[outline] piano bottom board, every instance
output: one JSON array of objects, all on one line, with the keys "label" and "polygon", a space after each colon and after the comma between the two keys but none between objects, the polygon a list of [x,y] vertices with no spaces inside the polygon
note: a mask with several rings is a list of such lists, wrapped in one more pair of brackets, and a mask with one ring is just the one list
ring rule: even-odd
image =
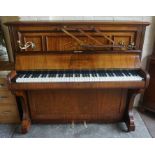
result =
[{"label": "piano bottom board", "polygon": [[126,102],[127,90],[125,89],[113,89],[115,90],[107,89],[85,90],[81,89],[83,90],[35,90],[29,91],[27,92],[30,111],[31,119],[34,122],[42,122],[40,123],[46,122],[44,123],[51,122],[72,122],[72,121],[76,122],[80,122],[84,121],[91,122],[101,121],[106,122],[115,122],[123,120],[126,106]]}]

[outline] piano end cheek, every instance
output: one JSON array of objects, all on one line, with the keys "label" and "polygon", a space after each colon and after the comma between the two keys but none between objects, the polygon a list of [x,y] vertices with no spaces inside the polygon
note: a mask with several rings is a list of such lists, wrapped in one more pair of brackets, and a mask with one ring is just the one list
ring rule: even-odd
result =
[{"label": "piano end cheek", "polygon": [[11,83],[11,80],[17,75],[16,72],[17,71],[11,71],[7,76],[7,82],[10,83]]},{"label": "piano end cheek", "polygon": [[150,78],[149,72],[148,74],[146,71],[146,88],[149,86]]}]

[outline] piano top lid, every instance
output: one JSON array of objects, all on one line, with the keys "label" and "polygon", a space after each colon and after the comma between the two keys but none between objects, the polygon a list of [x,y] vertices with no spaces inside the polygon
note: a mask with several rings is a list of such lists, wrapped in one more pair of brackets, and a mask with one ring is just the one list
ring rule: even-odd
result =
[{"label": "piano top lid", "polygon": [[17,21],[7,22],[4,24],[8,26],[11,25],[16,25],[14,26],[23,25],[28,25],[26,26],[34,24],[41,25],[65,25],[63,24],[67,25],[71,25],[69,24],[75,25],[80,24],[78,25],[84,24],[88,24],[101,25],[99,24],[106,25],[142,25],[146,26],[150,25],[150,22],[138,21],[113,21],[97,20],[72,20],[68,21],[70,20],[61,21],[55,20],[51,21],[47,20],[49,21]]}]

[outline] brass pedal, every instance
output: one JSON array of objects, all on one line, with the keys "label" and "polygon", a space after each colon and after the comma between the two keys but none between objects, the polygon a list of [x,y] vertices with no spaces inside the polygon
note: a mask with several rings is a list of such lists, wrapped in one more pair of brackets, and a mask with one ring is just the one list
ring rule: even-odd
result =
[{"label": "brass pedal", "polygon": [[75,125],[74,121],[72,121],[71,126],[72,129],[74,129]]},{"label": "brass pedal", "polygon": [[84,127],[87,128],[87,125],[85,120],[84,123]]}]

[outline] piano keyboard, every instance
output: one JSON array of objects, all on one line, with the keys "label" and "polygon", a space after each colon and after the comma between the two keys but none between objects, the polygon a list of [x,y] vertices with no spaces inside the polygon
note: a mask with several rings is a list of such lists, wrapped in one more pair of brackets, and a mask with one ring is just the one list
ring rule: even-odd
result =
[{"label": "piano keyboard", "polygon": [[101,70],[97,71],[93,70],[94,71],[90,71],[86,70],[88,71],[34,71],[26,72],[28,71],[21,72],[17,72],[16,81],[18,83],[30,83],[41,82],[39,83],[46,82],[104,82],[123,81],[142,81],[143,79],[143,78],[138,71],[132,70]]}]

